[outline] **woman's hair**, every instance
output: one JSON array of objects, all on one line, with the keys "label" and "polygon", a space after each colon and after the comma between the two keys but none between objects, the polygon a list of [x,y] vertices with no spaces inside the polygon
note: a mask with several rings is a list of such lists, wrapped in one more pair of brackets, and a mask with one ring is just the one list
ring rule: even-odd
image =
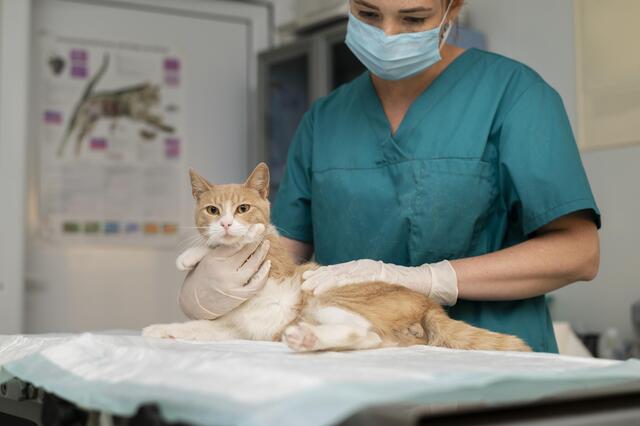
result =
[{"label": "woman's hair", "polygon": [[[464,6],[465,0],[444,0],[444,3],[445,7],[449,7],[450,3],[451,5],[451,10],[456,10],[457,8],[458,12]],[[459,34],[459,25],[458,18],[457,16],[454,22],[453,21],[454,29],[452,36],[455,38],[457,38]]]},{"label": "woman's hair", "polygon": [[446,8],[447,7],[451,4],[451,8],[452,10],[459,9],[464,5],[465,1],[466,0],[444,0],[444,4]]}]

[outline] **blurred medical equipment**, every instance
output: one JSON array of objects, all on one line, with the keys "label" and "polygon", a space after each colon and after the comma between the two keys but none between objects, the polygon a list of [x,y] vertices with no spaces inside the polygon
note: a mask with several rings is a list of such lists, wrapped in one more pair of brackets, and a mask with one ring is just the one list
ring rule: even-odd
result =
[{"label": "blurred medical equipment", "polygon": [[568,322],[554,322],[553,327],[560,354],[565,355],[590,358],[594,356],[591,353],[575,333]]},{"label": "blurred medical equipment", "polygon": [[618,329],[613,327],[608,329],[600,335],[598,342],[598,357],[608,359],[625,359],[626,352],[625,343],[621,336]]},{"label": "blurred medical equipment", "polygon": [[632,324],[635,334],[635,339],[632,343],[631,352],[631,356],[636,358],[640,358],[640,300],[639,300],[631,306],[631,318]]},{"label": "blurred medical equipment", "polygon": [[612,327],[606,330],[599,336],[598,343],[598,357],[610,359],[614,359],[623,360],[631,357],[640,358],[640,299],[630,307],[631,319],[631,324],[635,335],[630,340],[622,337],[618,329]]}]

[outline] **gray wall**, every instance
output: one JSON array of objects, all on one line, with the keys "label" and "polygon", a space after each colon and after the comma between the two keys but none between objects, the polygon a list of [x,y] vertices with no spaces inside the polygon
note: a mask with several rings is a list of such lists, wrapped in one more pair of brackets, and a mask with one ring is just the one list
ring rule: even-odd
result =
[{"label": "gray wall", "polygon": [[[628,338],[632,334],[629,309],[631,304],[640,298],[640,224],[640,145],[633,147],[586,152],[582,156],[597,202],[602,212],[603,226],[601,233],[601,269],[597,278],[591,283],[577,283],[554,293],[553,314],[555,319],[570,321],[579,331],[602,331],[609,327],[616,327]],[[469,25],[487,34],[489,49],[522,61],[538,71],[562,96],[575,130],[576,110],[573,5],[572,0],[468,0]]]},{"label": "gray wall", "polygon": [[555,318],[570,320],[579,330],[590,330],[601,331],[608,327],[617,327],[627,338],[632,335],[629,306],[640,298],[640,226],[638,222],[640,216],[640,145],[631,147],[588,152],[582,156],[597,201],[602,213],[603,225],[600,235],[601,239],[601,267],[599,275],[593,282],[576,284],[557,291],[553,309]]}]

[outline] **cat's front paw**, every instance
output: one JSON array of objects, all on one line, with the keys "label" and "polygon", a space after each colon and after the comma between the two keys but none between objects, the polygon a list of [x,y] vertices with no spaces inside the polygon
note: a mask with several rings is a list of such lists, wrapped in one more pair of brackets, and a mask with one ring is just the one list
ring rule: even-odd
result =
[{"label": "cat's front paw", "polygon": [[179,271],[188,271],[192,270],[195,266],[195,264],[190,263],[188,258],[186,256],[182,255],[176,259],[176,266]]},{"label": "cat's front paw", "polygon": [[318,338],[312,326],[305,323],[298,323],[300,324],[290,326],[284,331],[282,340],[293,350],[299,352],[305,352],[318,350],[317,349]]},{"label": "cat's front paw", "polygon": [[178,334],[172,324],[158,324],[145,327],[142,331],[142,337],[151,337],[169,339],[174,339],[179,337],[174,334]]},{"label": "cat's front paw", "polygon": [[201,261],[202,257],[200,252],[193,250],[187,250],[179,256],[176,260],[176,266],[179,271],[190,271]]}]

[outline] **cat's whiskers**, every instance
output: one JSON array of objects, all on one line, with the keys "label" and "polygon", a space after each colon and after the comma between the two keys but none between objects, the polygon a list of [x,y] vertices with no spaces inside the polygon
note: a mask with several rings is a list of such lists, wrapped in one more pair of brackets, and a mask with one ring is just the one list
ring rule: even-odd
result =
[{"label": "cat's whiskers", "polygon": [[180,242],[179,245],[182,248],[188,247],[190,248],[204,245],[205,239],[200,233],[193,235],[187,237]]}]

